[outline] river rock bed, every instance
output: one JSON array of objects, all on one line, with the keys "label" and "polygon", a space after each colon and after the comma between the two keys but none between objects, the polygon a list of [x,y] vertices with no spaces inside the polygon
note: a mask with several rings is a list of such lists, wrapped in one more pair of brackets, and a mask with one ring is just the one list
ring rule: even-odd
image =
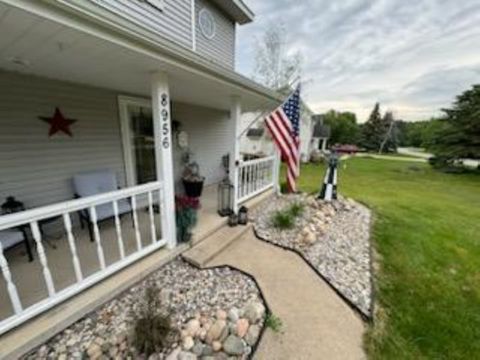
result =
[{"label": "river rock bed", "polygon": [[[259,339],[265,321],[266,311],[256,284],[252,279],[238,271],[225,267],[202,270],[197,269],[180,259],[176,259],[155,272],[133,287],[56,335],[44,344],[25,356],[24,359],[101,359],[196,360],[246,359]],[[145,290],[153,284],[158,288],[162,307],[170,316],[172,326],[175,330],[163,351],[147,356],[138,353],[133,345],[135,320],[139,318],[142,306],[145,302]]]},{"label": "river rock bed", "polygon": [[[371,213],[369,209],[353,200],[340,197],[335,201],[328,203],[305,194],[279,196],[262,204],[251,212],[251,218],[254,223],[256,233],[262,238],[270,242],[299,251],[309,263],[319,271],[329,282],[367,317],[371,317],[372,291],[372,278],[370,262],[370,233]],[[304,204],[303,214],[297,217],[293,228],[286,230],[277,229],[272,224],[272,216],[277,211],[286,209],[295,203]]]}]

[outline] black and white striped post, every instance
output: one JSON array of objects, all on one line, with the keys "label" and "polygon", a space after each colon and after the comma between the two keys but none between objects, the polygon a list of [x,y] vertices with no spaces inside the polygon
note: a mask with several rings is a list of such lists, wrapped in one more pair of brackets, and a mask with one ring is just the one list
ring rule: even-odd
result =
[{"label": "black and white striped post", "polygon": [[329,158],[328,168],[327,169],[322,188],[320,194],[318,198],[327,201],[337,200],[337,172],[338,158],[336,154],[332,153]]}]

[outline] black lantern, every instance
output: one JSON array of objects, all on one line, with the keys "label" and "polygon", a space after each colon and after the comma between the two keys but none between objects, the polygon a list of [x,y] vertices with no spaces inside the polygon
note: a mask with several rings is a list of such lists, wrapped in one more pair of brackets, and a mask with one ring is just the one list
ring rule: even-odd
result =
[{"label": "black lantern", "polygon": [[248,221],[248,209],[244,206],[243,206],[239,209],[238,216],[238,224],[242,225],[246,225]]},{"label": "black lantern", "polygon": [[8,196],[10,197],[7,197],[5,202],[1,205],[2,214],[9,214],[14,213],[25,210],[24,205],[22,202],[16,200],[13,196]]},{"label": "black lantern", "polygon": [[228,224],[230,227],[234,227],[238,225],[238,215],[232,212],[229,216],[228,220]]},{"label": "black lantern", "polygon": [[223,217],[230,216],[233,212],[233,193],[234,187],[228,179],[224,179],[218,186],[218,214]]}]

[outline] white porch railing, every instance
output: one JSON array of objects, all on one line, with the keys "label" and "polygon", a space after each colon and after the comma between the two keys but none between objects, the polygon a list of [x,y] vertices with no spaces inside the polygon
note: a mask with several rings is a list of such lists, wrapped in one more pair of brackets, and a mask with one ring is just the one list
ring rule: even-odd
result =
[{"label": "white porch railing", "polygon": [[238,184],[237,195],[238,203],[244,202],[268,189],[274,185],[275,177],[275,156],[262,158],[243,162],[238,166]]},{"label": "white porch railing", "polygon": [[[164,217],[163,187],[161,181],[146,184],[89,197],[78,199],[8,215],[0,216],[0,231],[12,229],[24,226],[29,227],[36,247],[35,261],[39,261],[48,296],[44,299],[29,306],[24,307],[8,262],[0,242],[0,266],[8,294],[13,310],[13,315],[0,322],[0,334],[5,332],[78,293],[143,257],[165,245],[166,241],[163,234],[159,240],[153,212],[157,211],[157,203],[160,210],[160,216]],[[48,262],[39,224],[46,219],[50,219],[55,217],[62,220],[75,277],[74,283],[60,290],[56,289]],[[77,251],[76,241],[72,227],[72,215],[83,210],[88,216],[91,223],[95,250],[98,256],[99,270],[85,277]],[[97,206],[111,204],[117,243],[119,259],[110,264],[106,264],[101,235],[97,220]],[[119,211],[119,202],[129,200],[136,246],[133,252],[126,255]],[[148,210],[148,240],[141,241],[141,234],[138,215],[140,205]]]}]

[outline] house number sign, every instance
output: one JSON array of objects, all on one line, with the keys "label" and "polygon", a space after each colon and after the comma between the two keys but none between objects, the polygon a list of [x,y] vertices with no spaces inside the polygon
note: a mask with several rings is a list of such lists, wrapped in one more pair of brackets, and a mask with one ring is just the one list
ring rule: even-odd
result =
[{"label": "house number sign", "polygon": [[168,95],[164,93],[162,93],[161,98],[161,108],[160,115],[161,113],[162,125],[161,127],[162,131],[162,137],[161,141],[162,145],[167,150],[170,146],[170,141],[169,136],[170,132],[169,113],[169,106]]}]

